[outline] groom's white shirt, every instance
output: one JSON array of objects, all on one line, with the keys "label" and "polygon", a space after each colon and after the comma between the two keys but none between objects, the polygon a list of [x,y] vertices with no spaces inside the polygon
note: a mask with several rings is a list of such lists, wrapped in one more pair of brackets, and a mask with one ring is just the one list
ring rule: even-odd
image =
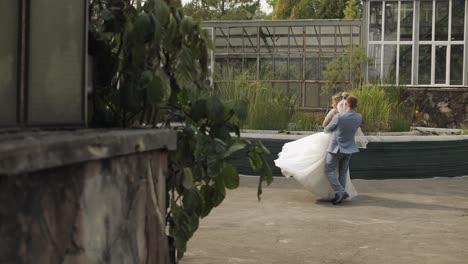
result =
[{"label": "groom's white shirt", "polygon": [[328,152],[333,153],[339,153],[350,154],[354,153],[359,152],[355,142],[355,134],[357,130],[360,126],[362,122],[362,118],[361,114],[357,113],[353,110],[348,110],[347,112],[341,113],[336,114],[324,130],[325,133],[332,133],[331,141],[328,148]]}]

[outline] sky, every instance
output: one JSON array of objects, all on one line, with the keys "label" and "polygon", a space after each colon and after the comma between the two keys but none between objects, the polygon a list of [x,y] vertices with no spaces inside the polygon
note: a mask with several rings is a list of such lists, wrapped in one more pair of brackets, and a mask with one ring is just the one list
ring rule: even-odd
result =
[{"label": "sky", "polygon": [[[271,7],[266,3],[266,0],[262,0],[260,1],[261,3],[261,7],[262,11],[265,11],[263,12],[268,13],[272,11]],[[184,4],[191,1],[192,0],[182,0],[183,5]]]}]

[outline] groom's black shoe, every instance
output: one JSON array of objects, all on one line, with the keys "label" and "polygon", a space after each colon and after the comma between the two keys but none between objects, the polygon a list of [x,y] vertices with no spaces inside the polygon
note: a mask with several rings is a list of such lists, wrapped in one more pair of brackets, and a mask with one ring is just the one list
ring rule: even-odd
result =
[{"label": "groom's black shoe", "polygon": [[349,194],[345,192],[343,197],[343,201],[344,200],[349,198]]},{"label": "groom's black shoe", "polygon": [[339,194],[335,194],[335,198],[332,200],[332,204],[335,205],[339,204],[340,203],[345,199],[349,197],[350,196],[346,193],[337,193]]}]

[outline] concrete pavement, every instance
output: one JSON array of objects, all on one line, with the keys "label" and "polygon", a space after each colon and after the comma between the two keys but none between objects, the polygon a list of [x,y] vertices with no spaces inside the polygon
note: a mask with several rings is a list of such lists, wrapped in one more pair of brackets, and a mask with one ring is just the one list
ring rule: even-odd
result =
[{"label": "concrete pavement", "polygon": [[305,190],[292,179],[276,178],[274,183],[264,190],[261,203],[256,200],[256,177],[242,177],[240,188],[228,192],[226,200],[207,217],[200,222],[200,227],[189,243],[187,252],[180,264],[222,264],[226,263],[305,264],[399,264],[468,264],[468,177],[407,180],[353,180],[360,195],[352,201],[346,202],[338,206],[334,206],[327,202],[317,201],[317,197]]}]

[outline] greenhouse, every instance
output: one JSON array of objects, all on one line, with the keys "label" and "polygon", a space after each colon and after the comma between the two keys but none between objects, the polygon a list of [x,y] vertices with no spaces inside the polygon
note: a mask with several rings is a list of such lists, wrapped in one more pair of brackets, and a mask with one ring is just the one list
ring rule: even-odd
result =
[{"label": "greenhouse", "polygon": [[[212,34],[214,49],[211,53],[211,66],[214,73],[215,82],[231,81],[234,76],[232,72],[248,71],[250,78],[263,81],[273,88],[295,95],[296,99],[296,105],[304,109],[314,109],[326,107],[329,103],[328,95],[322,92],[322,87],[328,82],[322,77],[322,72],[327,64],[334,58],[345,54],[351,49],[360,48],[356,45],[361,45],[361,30],[362,22],[358,20],[277,20],[273,21],[213,21],[205,22],[203,26]],[[350,79],[338,80],[338,83],[346,83]]]}]

